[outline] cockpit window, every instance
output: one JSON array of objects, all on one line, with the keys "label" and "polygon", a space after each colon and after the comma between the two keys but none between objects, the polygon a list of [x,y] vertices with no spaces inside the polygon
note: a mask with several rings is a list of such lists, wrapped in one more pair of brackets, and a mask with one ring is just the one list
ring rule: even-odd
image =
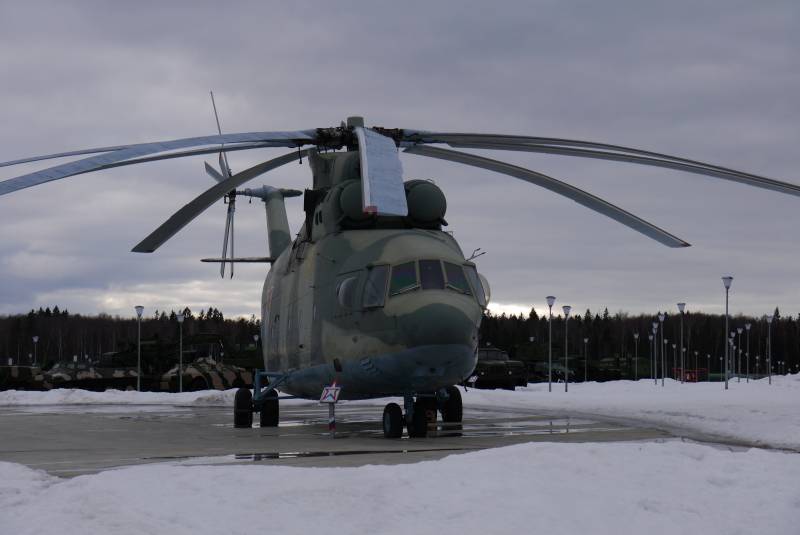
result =
[{"label": "cockpit window", "polygon": [[441,266],[441,262],[438,260],[420,260],[419,263],[421,286],[423,290],[432,289],[444,289],[444,278]]},{"label": "cockpit window", "polygon": [[390,285],[390,295],[395,295],[415,289],[419,286],[417,281],[416,262],[412,261],[394,266],[392,268],[392,273]]},{"label": "cockpit window", "polygon": [[468,279],[473,289],[474,295],[476,296],[480,306],[485,307],[487,303],[487,296],[476,270],[475,266],[468,265],[464,267]]},{"label": "cockpit window", "polygon": [[376,307],[380,307],[384,306],[385,300],[385,294],[389,267],[385,265],[372,266],[368,271],[363,294],[363,305],[365,308]]},{"label": "cockpit window", "polygon": [[447,262],[443,262],[447,279],[447,287],[471,296],[471,293],[469,285],[463,271],[462,266]]}]

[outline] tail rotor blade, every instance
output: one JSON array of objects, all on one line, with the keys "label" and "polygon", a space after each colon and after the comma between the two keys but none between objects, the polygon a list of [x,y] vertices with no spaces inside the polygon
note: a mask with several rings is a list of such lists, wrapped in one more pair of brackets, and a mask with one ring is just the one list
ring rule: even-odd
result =
[{"label": "tail rotor blade", "polygon": [[231,206],[229,203],[226,219],[221,258],[224,259],[220,266],[220,274],[221,278],[225,278],[224,277],[227,255],[227,248],[229,235],[231,224]]},{"label": "tail rotor blade", "polygon": [[[234,230],[235,208],[235,196],[231,198],[229,206],[230,222],[230,242],[231,246],[230,251],[230,257],[232,261],[235,258],[234,249],[234,239],[235,235]],[[230,278],[232,279],[234,276],[234,262],[230,262]]]},{"label": "tail rotor blade", "polygon": [[213,178],[218,182],[223,182],[226,178],[212,166],[206,162],[204,162],[205,166],[206,173]]}]

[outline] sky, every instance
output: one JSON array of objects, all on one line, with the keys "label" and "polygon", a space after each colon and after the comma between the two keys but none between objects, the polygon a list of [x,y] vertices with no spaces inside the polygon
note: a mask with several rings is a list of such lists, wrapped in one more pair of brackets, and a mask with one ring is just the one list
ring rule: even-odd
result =
[{"label": "sky", "polygon": [[[559,137],[619,144],[691,158],[800,184],[797,159],[800,136],[800,30],[800,5],[795,2],[679,1],[666,3],[577,1],[455,2],[238,2],[108,3],[84,1],[0,3],[0,161],[75,149],[215,134],[209,91],[214,90],[224,133],[336,126],[349,115],[363,115],[368,125],[444,131],[463,131]],[[476,262],[491,284],[494,311],[546,311],[545,296],[556,295],[556,306],[650,314],[686,301],[688,310],[718,313],[725,309],[721,275],[732,274],[731,312],[761,315],[779,307],[783,314],[800,313],[797,238],[800,198],[697,175],[635,165],[550,155],[485,152],[481,153],[550,175],[593,193],[692,243],[689,249],[671,249],[553,193],[506,176],[413,155],[401,155],[406,177],[433,179],[447,194],[449,228],[467,253],[479,247],[488,252]],[[237,265],[235,279],[220,280],[217,266],[199,263],[199,258],[220,255],[226,206],[219,202],[154,254],[130,253],[130,249],[184,204],[211,185],[200,157],[126,167],[68,178],[0,197],[0,315],[55,305],[77,312],[133,315],[133,305],[143,304],[147,311],[215,306],[229,316],[258,314],[265,265]],[[236,255],[266,255],[266,227],[262,204],[239,202],[236,220]],[[302,189],[310,184],[309,166],[292,164],[248,183]],[[233,172],[283,153],[286,149],[264,149],[230,155]],[[291,229],[300,229],[302,200],[287,200]],[[0,181],[44,166],[0,167]]]}]

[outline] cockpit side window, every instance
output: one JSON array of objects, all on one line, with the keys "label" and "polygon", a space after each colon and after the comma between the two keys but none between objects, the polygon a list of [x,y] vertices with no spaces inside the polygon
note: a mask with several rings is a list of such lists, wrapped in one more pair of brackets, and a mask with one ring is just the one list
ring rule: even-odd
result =
[{"label": "cockpit side window", "polygon": [[471,296],[471,293],[469,285],[463,271],[462,266],[447,262],[443,262],[447,279],[447,287]]},{"label": "cockpit side window", "polygon": [[475,267],[467,264],[464,268],[468,279],[473,289],[473,292],[477,299],[481,307],[486,307],[487,301],[487,296],[479,277]]},{"label": "cockpit side window", "polygon": [[368,269],[363,295],[363,305],[366,308],[381,307],[385,305],[385,297],[389,266],[385,265],[377,265]]},{"label": "cockpit side window", "polygon": [[402,293],[413,290],[419,287],[416,268],[416,262],[413,261],[393,266],[389,293],[393,296]]},{"label": "cockpit side window", "polygon": [[438,260],[420,260],[419,263],[421,286],[423,290],[434,289],[444,289],[444,278],[441,266],[441,262]]}]

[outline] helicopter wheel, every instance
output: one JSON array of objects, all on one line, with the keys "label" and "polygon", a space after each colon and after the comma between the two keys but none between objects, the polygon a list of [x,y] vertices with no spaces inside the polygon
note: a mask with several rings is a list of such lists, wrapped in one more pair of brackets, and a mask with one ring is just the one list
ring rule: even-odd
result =
[{"label": "helicopter wheel", "polygon": [[236,391],[234,402],[234,428],[248,428],[252,427],[253,418],[252,405],[252,394],[250,390],[245,388],[241,388]]},{"label": "helicopter wheel", "polygon": [[428,426],[428,420],[426,412],[426,405],[424,401],[418,400],[413,404],[413,413],[406,416],[406,425],[407,423],[409,437],[414,438],[424,438],[427,436]]},{"label": "helicopter wheel", "polygon": [[442,418],[443,422],[450,423],[460,423],[463,419],[463,407],[461,394],[458,388],[454,386],[450,386],[445,389],[448,395],[448,399],[444,403],[441,408]]},{"label": "helicopter wheel", "polygon": [[395,403],[390,403],[385,406],[383,414],[383,429],[385,438],[399,438],[402,436],[403,428],[403,415],[400,406]]},{"label": "helicopter wheel", "polygon": [[279,405],[278,394],[274,390],[267,394],[262,406],[260,413],[260,427],[277,427],[279,424]]}]

